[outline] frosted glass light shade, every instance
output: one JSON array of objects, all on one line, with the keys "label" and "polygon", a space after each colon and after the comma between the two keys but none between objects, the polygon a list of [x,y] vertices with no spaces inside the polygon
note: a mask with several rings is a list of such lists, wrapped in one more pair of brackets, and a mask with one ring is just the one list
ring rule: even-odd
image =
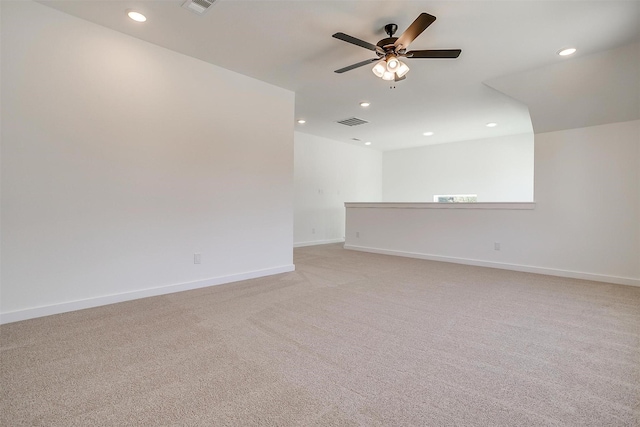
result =
[{"label": "frosted glass light shade", "polygon": [[387,71],[386,70],[382,76],[382,79],[387,81],[391,81],[395,79],[395,73],[393,72]]},{"label": "frosted glass light shade", "polygon": [[398,68],[400,65],[400,61],[395,57],[389,57],[387,61],[387,70],[393,72],[395,72]]},{"label": "frosted glass light shade", "polygon": [[404,63],[400,61],[398,61],[400,65],[398,67],[396,73],[400,79],[402,77],[409,72],[409,67]]},{"label": "frosted glass light shade", "polygon": [[373,67],[372,72],[378,77],[382,77],[385,71],[386,71],[386,67],[384,61],[385,60],[381,60]]}]

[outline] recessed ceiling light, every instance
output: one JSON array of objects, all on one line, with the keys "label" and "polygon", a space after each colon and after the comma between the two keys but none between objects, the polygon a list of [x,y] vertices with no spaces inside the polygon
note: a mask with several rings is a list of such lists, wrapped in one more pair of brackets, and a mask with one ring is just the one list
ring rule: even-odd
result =
[{"label": "recessed ceiling light", "polygon": [[362,107],[366,107],[370,106],[370,103],[368,102],[361,102],[360,105]]},{"label": "recessed ceiling light", "polygon": [[364,145],[368,145],[366,146],[373,144],[370,142],[365,142]]},{"label": "recessed ceiling light", "polygon": [[497,123],[493,122],[489,122],[491,123],[487,123],[486,126],[491,128],[492,127],[496,127],[497,125]]},{"label": "recessed ceiling light", "polygon": [[434,132],[428,131],[430,132],[424,132],[423,135],[426,136],[430,136],[434,135]]},{"label": "recessed ceiling light", "polygon": [[298,122],[296,123],[302,124],[306,123],[306,120],[302,119],[300,119],[296,121]]},{"label": "recessed ceiling light", "polygon": [[133,20],[137,22],[145,22],[147,18],[142,14],[138,12],[132,10],[128,10],[130,11],[127,11],[127,15]]},{"label": "recessed ceiling light", "polygon": [[565,48],[567,49],[563,49],[557,52],[558,55],[562,56],[566,56],[571,55],[576,52],[576,49],[574,48]]}]

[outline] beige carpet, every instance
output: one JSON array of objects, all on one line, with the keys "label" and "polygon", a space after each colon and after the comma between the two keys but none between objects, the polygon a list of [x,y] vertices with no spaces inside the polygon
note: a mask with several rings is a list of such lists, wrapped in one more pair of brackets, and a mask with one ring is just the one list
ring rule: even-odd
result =
[{"label": "beige carpet", "polygon": [[1,390],[0,425],[85,426],[167,425],[232,426],[406,426],[526,426],[530,425],[613,426],[640,426],[640,288],[347,251],[337,244],[296,249],[294,273],[118,304],[1,326]]}]

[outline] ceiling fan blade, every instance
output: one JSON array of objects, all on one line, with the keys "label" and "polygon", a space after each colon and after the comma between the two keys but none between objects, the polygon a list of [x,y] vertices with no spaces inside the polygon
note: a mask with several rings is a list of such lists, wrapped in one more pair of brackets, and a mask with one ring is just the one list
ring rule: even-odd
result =
[{"label": "ceiling fan blade", "polygon": [[404,55],[408,58],[443,58],[454,59],[459,57],[461,50],[459,49],[442,49],[438,50],[421,50],[409,51]]},{"label": "ceiling fan blade", "polygon": [[376,46],[372,44],[367,42],[348,35],[340,32],[333,34],[332,38],[333,37],[346,42],[365,48],[374,51],[378,50]]},{"label": "ceiling fan blade", "polygon": [[403,77],[398,77],[398,76],[396,73],[394,80],[396,82],[402,81],[402,80],[406,79],[406,75],[402,76]]},{"label": "ceiling fan blade", "polygon": [[425,13],[421,13],[418,17],[396,41],[394,44],[397,50],[406,49],[411,42],[417,37],[430,25],[436,20],[435,16]]},{"label": "ceiling fan blade", "polygon": [[372,58],[374,59],[370,59],[339,69],[340,70],[335,70],[335,73],[343,73],[350,70],[366,65],[379,60],[379,58]]}]

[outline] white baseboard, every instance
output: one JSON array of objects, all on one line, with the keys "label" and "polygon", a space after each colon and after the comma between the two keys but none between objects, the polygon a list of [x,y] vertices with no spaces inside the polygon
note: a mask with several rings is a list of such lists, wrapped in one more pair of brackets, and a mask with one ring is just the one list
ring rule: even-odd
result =
[{"label": "white baseboard", "polygon": [[509,270],[532,273],[586,280],[640,287],[640,279],[604,275],[566,270],[496,262],[462,258],[435,255],[402,251],[382,249],[344,244],[345,249],[381,254],[406,257],[445,262],[485,267]]},{"label": "white baseboard", "polygon": [[294,243],[293,247],[302,247],[319,245],[335,243],[341,243],[345,241],[343,237],[338,239],[333,239],[321,240],[304,242],[300,242]]},{"label": "white baseboard", "polygon": [[4,313],[0,313],[0,324],[10,323],[35,318],[90,308],[138,299],[207,287],[262,277],[294,271],[296,266],[292,264],[283,266],[212,278],[196,281],[122,293],[50,305]]}]

